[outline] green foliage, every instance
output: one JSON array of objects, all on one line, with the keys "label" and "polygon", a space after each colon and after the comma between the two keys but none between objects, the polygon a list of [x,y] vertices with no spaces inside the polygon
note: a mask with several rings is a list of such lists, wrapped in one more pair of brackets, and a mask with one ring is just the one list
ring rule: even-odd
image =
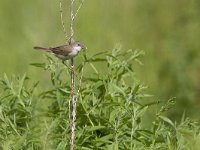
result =
[{"label": "green foliage", "polygon": [[[145,121],[144,117],[147,113],[147,109],[158,102],[144,103],[142,100],[151,96],[143,92],[147,88],[137,80],[135,75],[134,66],[138,63],[140,58],[144,53],[143,51],[134,51],[132,50],[122,51],[119,45],[110,52],[105,52],[99,53],[90,57],[85,53],[83,62],[78,65],[76,75],[76,92],[81,89],[77,95],[77,115],[75,148],[78,150],[104,150],[133,149],[142,150],[149,149],[168,150],[194,149],[198,148],[200,139],[199,128],[196,123],[183,117],[179,124],[172,122],[169,118],[165,117],[163,113],[170,109],[174,103],[174,98],[168,100],[155,115],[154,120],[149,128],[144,128]],[[70,79],[66,68],[47,55],[48,64],[34,63],[31,65],[42,68],[51,74],[51,78],[52,88],[46,91],[34,92],[37,87],[38,83],[34,84],[30,87],[30,80],[25,74],[22,78],[14,77],[10,81],[6,75],[1,81],[3,91],[0,98],[0,145],[2,150],[12,149],[16,150],[21,149],[42,149],[63,150],[68,149],[70,128],[69,111],[69,103],[71,95]],[[100,72],[96,66],[96,63],[101,63],[104,67],[104,72]],[[88,75],[84,75],[84,68],[90,68],[94,71]],[[82,82],[80,84],[80,78],[82,78]]]},{"label": "green foliage", "polygon": [[[170,117],[174,120],[181,117],[182,111],[187,111],[188,116],[199,119],[199,112],[200,83],[199,79],[200,61],[200,46],[199,42],[200,32],[200,0],[165,0],[99,0],[98,2],[94,0],[86,0],[74,24],[75,34],[75,39],[81,41],[90,49],[90,53],[94,54],[99,51],[111,49],[113,43],[120,41],[126,48],[133,47],[145,49],[147,56],[143,61],[145,65],[141,68],[136,66],[137,73],[142,81],[151,86],[148,92],[165,99],[175,96],[177,101],[176,108],[168,112]],[[32,46],[42,46],[51,47],[63,44],[65,40],[60,19],[59,5],[59,1],[51,0],[36,0],[32,1],[24,0],[0,0],[0,16],[1,20],[0,27],[0,77],[6,72],[8,74],[22,74],[27,71],[29,76],[31,76],[32,80],[40,80],[44,81],[43,86],[47,82],[46,78],[46,74],[42,73],[40,69],[30,69],[28,65],[31,62],[39,62],[43,59],[41,53],[33,50]],[[63,17],[66,24],[66,29],[69,29],[69,0],[63,0]],[[81,61],[77,57],[76,62]],[[99,71],[104,70],[103,66]]]},{"label": "green foliage", "polygon": [[3,87],[4,92],[2,92],[0,99],[0,133],[1,131],[0,138],[1,148],[4,149],[13,149],[28,148],[33,146],[36,147],[41,147],[39,146],[42,141],[39,140],[34,137],[39,137],[40,132],[39,131],[40,129],[37,122],[39,121],[36,114],[37,112],[36,108],[37,102],[37,100],[34,95],[35,88],[37,87],[38,83],[33,84],[30,88],[27,84],[28,80],[29,80],[25,74],[22,78],[14,77],[13,77],[10,81],[6,75],[4,75],[4,79],[0,80]]}]

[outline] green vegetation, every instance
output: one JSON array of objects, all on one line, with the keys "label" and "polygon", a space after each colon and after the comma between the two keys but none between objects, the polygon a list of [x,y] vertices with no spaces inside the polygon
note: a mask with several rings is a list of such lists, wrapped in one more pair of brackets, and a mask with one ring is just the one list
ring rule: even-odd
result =
[{"label": "green vegetation", "polygon": [[[81,150],[108,149],[112,150],[123,149],[152,149],[157,150],[164,149],[168,150],[197,149],[200,144],[200,139],[199,128],[195,122],[188,119],[183,116],[180,123],[174,123],[162,114],[169,110],[174,104],[174,98],[169,99],[154,115],[155,119],[149,123],[149,127],[145,127],[146,121],[145,117],[149,108],[154,105],[158,105],[159,101],[145,102],[145,98],[149,99],[149,95],[143,91],[147,88],[139,82],[135,77],[134,67],[140,62],[140,58],[143,53],[142,51],[137,51],[129,50],[125,52],[121,51],[119,46],[108,53],[102,52],[89,57],[84,53],[84,59],[81,64],[77,67],[77,75],[84,73],[83,68],[92,68],[90,75],[83,75],[82,84],[77,83],[77,90],[81,85],[81,90],[78,96],[77,111],[76,138],[75,145],[76,149]],[[51,74],[51,78],[52,88],[45,91],[36,91],[39,85],[37,83],[30,85],[31,80],[25,74],[22,78],[14,77],[9,80],[6,74],[1,81],[1,85],[4,90],[0,98],[0,137],[1,149],[5,150],[10,149],[44,149],[61,150],[68,149],[69,135],[69,113],[68,108],[69,104],[71,87],[69,85],[69,76],[66,68],[47,55],[48,64],[34,63],[34,66],[42,68]],[[95,67],[98,62],[102,63],[107,74],[101,72]]]},{"label": "green vegetation", "polygon": [[[200,44],[199,40],[200,34],[200,0],[183,0],[179,1],[171,0],[166,1],[144,0],[86,0],[75,22],[75,40],[80,40],[88,47],[87,55],[82,53],[75,60],[77,69],[76,88],[80,87],[79,82],[83,68],[83,80],[81,86],[81,90],[78,101],[76,139],[76,149],[82,149],[128,149],[132,147],[136,149],[187,149],[198,150],[200,145],[199,132],[199,124],[192,120],[199,121],[200,73]],[[67,147],[69,135],[68,108],[68,102],[70,98],[70,80],[68,70],[57,60],[33,50],[33,46],[42,46],[47,47],[60,45],[65,42],[60,19],[59,1],[51,0],[36,0],[32,1],[22,0],[0,0],[0,76],[1,80],[0,91],[0,149],[6,150],[11,149],[56,149],[61,150]],[[63,7],[65,21],[68,25],[69,8]],[[126,50],[130,48],[139,48],[145,50],[146,56],[141,58],[143,51]],[[113,45],[120,42],[124,47],[112,49]],[[68,2],[64,1],[63,6],[68,6]],[[42,63],[45,57],[48,62]]]},{"label": "green vegetation", "polygon": [[[191,117],[199,120],[198,110],[199,110],[199,87],[200,50],[199,38],[200,36],[200,22],[199,18],[200,10],[200,4],[199,0],[184,0],[178,1],[170,0],[166,1],[144,0],[102,0],[98,1],[88,0],[84,4],[80,14],[77,17],[75,24],[75,39],[81,40],[88,48],[89,53],[94,54],[97,52],[111,50],[114,44],[119,42],[123,45],[125,49],[134,48],[144,49],[147,55],[143,61],[144,67],[136,67],[138,74],[143,82],[151,86],[149,92],[162,99],[168,99],[175,96],[177,101],[176,109],[171,110],[169,115],[175,119],[180,117],[184,111]],[[2,77],[5,72],[9,75],[14,74],[23,75],[25,72],[35,80],[40,80],[45,86],[48,81],[45,73],[32,69],[29,64],[36,61],[40,62],[44,59],[41,54],[32,50],[32,46],[54,46],[62,44],[65,42],[60,20],[59,5],[59,1],[51,0],[36,0],[32,1],[22,0],[0,0],[0,15],[1,19],[0,28],[0,47],[1,51],[0,60],[0,74]],[[69,9],[64,6],[64,13],[66,20],[68,15]],[[76,58],[76,62],[80,62],[80,58]],[[68,21],[64,21],[66,22],[68,26]]]}]

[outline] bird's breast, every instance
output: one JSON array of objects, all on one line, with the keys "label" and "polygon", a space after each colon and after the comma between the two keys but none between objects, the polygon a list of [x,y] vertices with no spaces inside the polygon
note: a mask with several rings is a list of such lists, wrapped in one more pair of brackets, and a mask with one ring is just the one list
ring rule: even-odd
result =
[{"label": "bird's breast", "polygon": [[75,51],[75,50],[71,52],[66,55],[58,54],[54,54],[55,56],[63,60],[67,60],[72,58],[76,56],[78,53],[78,51]]},{"label": "bird's breast", "polygon": [[78,51],[73,50],[72,52],[68,54],[69,56],[73,57],[77,55],[78,53]]}]

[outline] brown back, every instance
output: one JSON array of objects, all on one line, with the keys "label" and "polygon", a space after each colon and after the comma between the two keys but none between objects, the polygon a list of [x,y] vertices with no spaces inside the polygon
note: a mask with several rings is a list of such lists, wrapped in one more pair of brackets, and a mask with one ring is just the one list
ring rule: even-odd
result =
[{"label": "brown back", "polygon": [[50,49],[54,54],[66,56],[70,53],[72,52],[72,47],[69,45],[61,45],[63,46],[53,47],[55,48],[50,48]]}]

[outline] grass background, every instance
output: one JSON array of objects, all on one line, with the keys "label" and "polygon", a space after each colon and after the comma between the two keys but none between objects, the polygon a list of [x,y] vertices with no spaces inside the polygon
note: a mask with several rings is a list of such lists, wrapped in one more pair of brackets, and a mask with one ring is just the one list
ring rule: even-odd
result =
[{"label": "grass background", "polygon": [[[200,0],[184,0],[178,1],[170,0],[166,1],[150,0],[100,0],[96,1],[92,0],[86,0],[82,9],[75,22],[75,39],[82,41],[88,48],[88,53],[92,54],[103,51],[108,51],[112,49],[116,43],[121,43],[124,49],[145,49],[146,55],[143,60],[144,65],[136,68],[137,75],[140,80],[149,86],[148,93],[155,95],[152,99],[159,99],[164,100],[175,96],[178,104],[170,111],[169,116],[173,119],[178,119],[182,114],[185,111],[188,116],[199,120],[199,112],[200,82],[199,78],[200,74],[200,51],[199,53],[200,45],[199,39],[200,35],[200,22],[199,18],[200,12]],[[43,54],[37,52],[32,49],[33,46],[56,46],[65,42],[61,24],[60,22],[59,1],[51,0],[37,0],[33,1],[21,0],[1,0],[0,3],[0,62],[0,75],[6,74],[10,75],[14,74],[21,75],[26,72],[35,81],[39,80],[44,89],[50,78],[49,75],[38,69],[32,68],[29,64],[35,62],[44,62]],[[65,19],[69,10],[65,2],[64,7]],[[81,58],[77,56],[76,61],[80,62]]]}]

